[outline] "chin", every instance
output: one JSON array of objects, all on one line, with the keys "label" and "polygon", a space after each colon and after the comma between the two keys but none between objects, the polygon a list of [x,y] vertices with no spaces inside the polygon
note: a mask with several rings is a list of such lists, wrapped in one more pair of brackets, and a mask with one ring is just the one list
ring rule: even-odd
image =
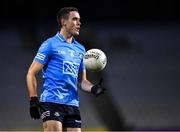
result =
[{"label": "chin", "polygon": [[79,34],[79,32],[74,32],[73,34],[74,36],[78,36]]}]

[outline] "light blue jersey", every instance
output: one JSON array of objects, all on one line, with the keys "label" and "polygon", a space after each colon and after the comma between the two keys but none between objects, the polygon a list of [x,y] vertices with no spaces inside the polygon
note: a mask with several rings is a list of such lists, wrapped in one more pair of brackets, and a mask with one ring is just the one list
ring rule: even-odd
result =
[{"label": "light blue jersey", "polygon": [[35,57],[34,60],[44,65],[43,70],[43,77],[44,81],[43,84],[43,91],[41,95],[40,100],[42,102],[52,102],[62,104],[77,106],[79,106],[79,98],[77,90],[78,76],[78,72],[84,70],[85,68],[83,61],[83,57],[85,53],[85,48],[80,44],[73,38],[73,40],[71,44],[67,43],[63,36],[61,34],[57,33],[54,37],[50,38],[43,43],[42,44],[39,49],[38,52]]}]

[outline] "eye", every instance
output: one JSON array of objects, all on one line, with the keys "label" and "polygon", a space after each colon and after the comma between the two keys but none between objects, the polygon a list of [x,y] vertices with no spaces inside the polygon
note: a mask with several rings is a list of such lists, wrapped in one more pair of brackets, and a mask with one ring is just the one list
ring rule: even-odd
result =
[{"label": "eye", "polygon": [[75,17],[71,19],[74,21],[80,21],[80,18]]}]

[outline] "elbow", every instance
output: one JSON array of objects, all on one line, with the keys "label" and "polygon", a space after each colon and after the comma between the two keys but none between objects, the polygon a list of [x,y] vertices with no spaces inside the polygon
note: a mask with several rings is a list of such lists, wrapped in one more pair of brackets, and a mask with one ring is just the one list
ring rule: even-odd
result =
[{"label": "elbow", "polygon": [[31,78],[35,76],[35,74],[30,70],[29,69],[26,75],[26,79],[28,82],[29,78]]}]

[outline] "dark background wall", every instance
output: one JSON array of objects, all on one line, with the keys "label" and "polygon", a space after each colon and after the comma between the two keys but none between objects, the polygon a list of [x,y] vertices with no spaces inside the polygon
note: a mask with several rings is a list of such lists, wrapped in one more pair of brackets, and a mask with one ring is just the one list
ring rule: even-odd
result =
[{"label": "dark background wall", "polygon": [[[107,68],[99,73],[94,73],[88,72],[88,76],[91,81],[95,83],[102,77],[104,78],[104,85],[108,90],[104,96],[96,98],[79,90],[81,101],[80,105],[83,123],[82,127],[86,130],[97,130],[99,129],[110,130],[175,130],[180,129],[180,102],[179,104],[180,94],[179,88],[180,72],[179,68],[180,66],[180,10],[177,2],[160,0],[154,1],[100,1],[98,4],[97,1],[79,1],[73,0],[55,1],[27,1],[23,0],[7,1],[2,0],[0,6],[0,34],[1,50],[0,54],[1,66],[0,70],[1,74],[1,81],[0,85],[1,89],[0,100],[0,130],[41,130],[41,120],[35,121],[30,119],[28,111],[28,97],[25,79],[27,70],[38,48],[43,41],[57,32],[56,15],[57,11],[62,7],[67,6],[74,6],[79,9],[81,16],[82,28],[80,36],[76,38],[87,48],[100,48],[105,52],[108,58]],[[42,81],[39,73],[38,78],[39,93],[40,93]]]},{"label": "dark background wall", "polygon": [[82,18],[82,22],[88,23],[95,22],[101,22],[105,23],[110,22],[120,22],[128,20],[133,21],[146,21],[144,20],[153,21],[161,20],[164,21],[169,21],[180,20],[179,11],[180,11],[178,2],[174,1],[165,0],[149,1],[151,0],[143,1],[138,0],[134,1],[130,0],[122,1],[123,0],[117,1],[114,0],[110,1],[98,1],[100,2],[95,1],[65,0],[61,1],[57,0],[49,1],[37,0],[39,1],[30,1],[20,0],[10,1],[2,0],[0,5],[1,17],[1,22],[3,21],[11,23],[30,23],[31,21],[35,21],[40,19],[44,19],[48,21],[54,22],[54,17],[56,17],[56,14],[59,9],[64,6],[75,6],[79,8]]}]

